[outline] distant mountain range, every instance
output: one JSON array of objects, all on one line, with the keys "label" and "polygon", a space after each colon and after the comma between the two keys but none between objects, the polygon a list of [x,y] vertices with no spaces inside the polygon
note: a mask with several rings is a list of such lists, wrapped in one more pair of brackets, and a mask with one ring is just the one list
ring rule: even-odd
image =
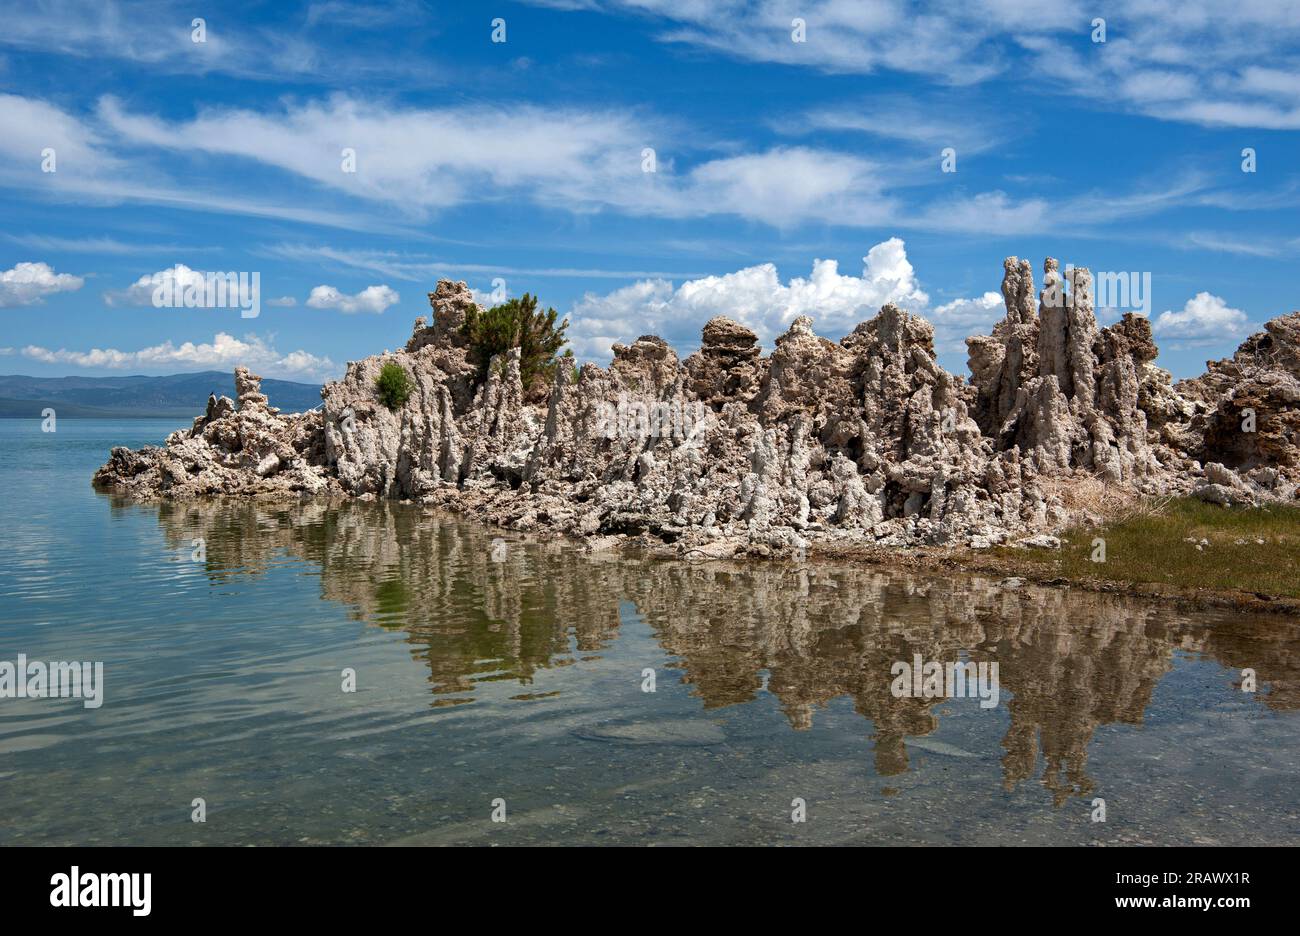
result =
[{"label": "distant mountain range", "polygon": [[[0,418],[40,418],[42,409],[50,407],[62,418],[164,418],[197,416],[204,411],[209,392],[234,397],[233,376],[230,372],[208,371],[167,376],[87,377],[40,378],[25,376],[0,376]],[[261,388],[273,405],[286,412],[304,411],[319,405],[321,386],[273,379],[264,379]]]}]

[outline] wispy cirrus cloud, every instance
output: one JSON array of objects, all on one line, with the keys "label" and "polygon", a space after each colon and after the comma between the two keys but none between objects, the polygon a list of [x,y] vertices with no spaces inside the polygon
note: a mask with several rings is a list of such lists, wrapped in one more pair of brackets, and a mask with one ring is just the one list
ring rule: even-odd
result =
[{"label": "wispy cirrus cloud", "polygon": [[[285,171],[342,194],[383,203],[414,218],[458,206],[514,199],[578,214],[606,211],[627,215],[679,219],[730,216],[782,228],[819,223],[854,228],[883,226],[960,233],[1024,233],[1048,229],[1067,208],[1057,199],[989,191],[946,193],[930,197],[890,189],[899,182],[869,158],[815,146],[778,146],[701,160],[690,166],[661,158],[656,173],[642,171],[642,145],[657,134],[678,135],[668,124],[625,114],[541,108],[532,105],[438,109],[390,108],[337,95],[271,112],[240,110],[209,111],[187,122],[125,112],[113,98],[102,99],[98,113],[105,127],[131,145],[237,156]],[[1176,177],[1118,194],[1111,192],[1073,196],[1067,213],[1078,228],[1162,211],[1205,189],[1205,179],[1189,170]],[[340,169],[340,152],[355,149],[357,172]],[[567,127],[564,136],[552,132],[557,124]],[[931,175],[935,185],[944,177],[936,169]]]},{"label": "wispy cirrus cloud", "polygon": [[259,248],[265,255],[316,266],[324,264],[365,271],[397,279],[422,282],[444,278],[461,278],[468,274],[530,277],[616,279],[694,277],[703,273],[608,269],[584,267],[528,267],[455,261],[401,251],[342,248],[319,244],[279,243]]},{"label": "wispy cirrus cloud", "polygon": [[[273,218],[359,230],[402,231],[394,216],[409,225],[458,207],[515,201],[582,216],[598,213],[680,220],[731,217],[784,230],[814,224],[851,228],[882,227],[955,233],[1027,233],[1050,229],[1065,207],[1078,234],[1111,221],[1154,214],[1208,193],[1204,180],[1192,171],[1122,194],[1076,195],[1069,200],[958,188],[936,169],[927,176],[933,191],[867,157],[816,146],[775,146],[720,156],[692,151],[670,159],[666,148],[653,172],[643,171],[643,144],[661,134],[670,141],[683,135],[668,122],[627,113],[513,105],[421,109],[390,106],[340,95],[266,110],[209,109],[186,121],[127,111],[114,97],[102,97],[93,115],[80,120],[47,103],[0,95],[0,119],[8,109],[27,123],[50,121],[75,157],[72,171],[42,175],[33,159],[43,137],[34,129],[19,144],[0,138],[0,153],[14,158],[0,165],[0,184],[30,192],[45,187],[48,197],[98,202],[129,200],[192,210]],[[303,190],[300,197],[277,202],[261,200],[249,190],[224,192],[232,184],[225,173],[205,178],[213,163],[188,163],[204,154],[234,157],[278,174],[262,179],[263,190],[283,192],[285,173]],[[128,173],[116,149],[153,155],[154,163],[136,156]],[[186,186],[167,178],[178,166],[190,173]],[[356,172],[344,171],[354,153]],[[393,210],[375,213],[375,202]]]},{"label": "wispy cirrus cloud", "polygon": [[[499,200],[524,194],[547,204],[593,209],[610,201],[601,189],[619,183],[642,182],[641,150],[655,133],[651,120],[624,113],[522,105],[439,108],[395,107],[336,95],[275,110],[211,109],[187,121],[169,121],[156,116],[128,112],[110,96],[101,100],[97,114],[105,126],[128,143],[187,152],[236,156],[278,168],[328,188],[369,200],[384,202],[416,215],[484,199]],[[344,149],[354,151],[356,172],[344,171]]]},{"label": "wispy cirrus cloud", "polygon": [[[681,136],[666,122],[648,115],[523,105],[419,109],[384,106],[339,95],[274,111],[210,110],[186,122],[127,112],[113,97],[102,98],[97,113],[104,126],[131,145],[241,157],[277,168],[350,196],[387,203],[415,218],[469,203],[517,199],[577,213],[606,210],[668,218],[732,215],[780,227],[811,221],[864,225],[885,219],[894,205],[883,193],[874,165],[860,157],[812,147],[775,147],[756,152],[706,159],[678,172],[672,159],[658,160],[655,173],[644,171],[642,154],[647,143]],[[355,154],[355,173],[342,170],[345,149]]]},{"label": "wispy cirrus cloud", "polygon": [[1257,239],[1244,239],[1235,235],[1210,232],[1189,232],[1183,238],[1182,245],[1190,249],[1197,249],[1246,256],[1264,258],[1274,258],[1295,254],[1300,247],[1300,238],[1294,238],[1277,240]]},{"label": "wispy cirrus cloud", "polygon": [[[345,29],[354,34],[361,26],[391,24],[397,16],[409,25],[427,19],[426,10],[419,4],[409,2],[387,6],[334,2],[311,4],[302,15],[286,4],[279,24],[252,26],[225,15],[220,8],[206,9],[167,0],[135,0],[126,4],[111,0],[45,0],[40,4],[12,5],[6,9],[0,47],[92,59],[111,58],[141,68],[169,74],[218,74],[253,80],[333,82],[352,81],[358,76],[391,75],[418,75],[423,82],[441,77],[439,65],[402,56],[399,50],[380,56],[318,41],[323,29]],[[201,33],[196,32],[195,17],[204,21]]]},{"label": "wispy cirrus cloud", "polygon": [[33,234],[6,234],[0,235],[6,241],[40,250],[93,255],[126,255],[155,253],[198,252],[214,251],[220,249],[213,246],[195,246],[142,242],[133,242],[111,237],[68,237]]},{"label": "wispy cirrus cloud", "polygon": [[[772,0],[724,0],[706,3],[676,0],[593,0],[580,8],[639,15],[655,24],[660,41],[704,49],[731,58],[846,74],[900,73],[940,86],[979,84],[1010,75],[1032,77],[1046,91],[1084,97],[1094,106],[1203,125],[1276,129],[1300,129],[1300,64],[1294,52],[1300,37],[1300,10],[1288,3],[1223,4],[1217,0],[1119,0],[1028,2],[1024,0],[977,0],[959,5],[931,0],[884,0],[870,4],[825,0],[807,0],[795,7]],[[793,18],[803,19],[806,42],[792,42]],[[1105,20],[1105,42],[1092,42],[1094,18]]]},{"label": "wispy cirrus cloud", "polygon": [[1013,126],[1007,116],[971,100],[956,101],[953,91],[930,98],[878,95],[867,99],[815,106],[802,113],[791,114],[772,121],[773,130],[784,135],[805,135],[817,132],[863,135],[885,141],[897,141],[926,151],[929,169],[937,166],[942,148],[953,147],[961,158],[985,152],[1014,137]]},{"label": "wispy cirrus cloud", "polygon": [[288,220],[308,224],[356,230],[397,230],[392,223],[370,216],[295,203],[264,200],[221,179],[211,179],[201,190],[172,178],[166,161],[150,161],[148,151],[128,158],[117,151],[132,144],[95,114],[77,114],[44,100],[0,92],[0,185],[23,194],[60,202],[97,206],[133,202],[202,212]]}]

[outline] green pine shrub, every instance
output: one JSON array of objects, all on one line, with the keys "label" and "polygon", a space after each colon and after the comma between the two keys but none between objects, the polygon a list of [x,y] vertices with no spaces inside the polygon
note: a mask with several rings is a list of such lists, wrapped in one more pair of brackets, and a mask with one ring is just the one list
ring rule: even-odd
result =
[{"label": "green pine shrub", "polygon": [[494,356],[516,347],[520,349],[521,376],[526,398],[533,400],[545,398],[562,358],[565,366],[573,367],[572,351],[558,354],[566,343],[567,318],[556,325],[558,314],[554,308],[539,312],[537,298],[527,293],[484,311],[473,305],[466,315],[463,331],[468,341],[471,360],[478,369],[480,382],[487,377],[489,364]]}]

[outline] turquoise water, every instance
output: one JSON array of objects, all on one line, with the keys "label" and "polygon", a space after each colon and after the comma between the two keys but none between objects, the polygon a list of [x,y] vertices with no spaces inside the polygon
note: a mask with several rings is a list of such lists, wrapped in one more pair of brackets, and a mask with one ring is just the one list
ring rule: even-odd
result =
[{"label": "turquoise water", "polygon": [[[839,564],[689,564],[593,554],[571,544],[537,541],[395,504],[128,504],[92,490],[88,480],[114,444],[160,443],[175,422],[61,420],[55,433],[41,433],[39,420],[0,420],[0,659],[103,662],[104,704],[89,710],[77,699],[0,699],[0,844],[491,843],[546,844],[955,844],[1293,843],[1300,832],[1300,626],[1294,620],[1201,613],[1064,589],[1007,589],[984,577],[926,577]],[[999,663],[1000,701],[895,698],[890,666],[914,658]],[[1258,692],[1239,691],[1243,668],[1257,671]],[[204,800],[206,822],[192,822],[195,798]],[[806,822],[791,821],[796,798],[806,804]],[[343,692],[344,670],[355,671],[356,692]],[[1106,822],[1093,822],[1097,799],[1105,800]]]}]

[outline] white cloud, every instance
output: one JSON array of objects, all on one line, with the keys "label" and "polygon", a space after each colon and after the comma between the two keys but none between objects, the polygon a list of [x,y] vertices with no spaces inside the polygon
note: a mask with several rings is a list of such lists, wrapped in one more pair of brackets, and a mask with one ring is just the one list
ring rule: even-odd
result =
[{"label": "white cloud", "polygon": [[305,306],[318,309],[334,309],[346,314],[369,313],[380,314],[400,300],[399,294],[387,285],[372,285],[354,295],[347,295],[330,285],[320,285],[313,288]]},{"label": "white cloud", "polygon": [[[619,180],[625,187],[641,179],[640,150],[658,129],[647,120],[629,114],[531,106],[469,106],[425,109],[397,108],[336,94],[326,100],[286,106],[281,111],[210,110],[187,122],[170,122],[158,117],[128,113],[111,96],[100,100],[99,118],[115,133],[134,144],[184,151],[234,155],[274,166],[333,189],[391,204],[413,215],[481,199],[485,192],[498,199],[528,189],[540,199],[572,208],[607,198],[596,196]],[[356,151],[356,172],[342,172],[341,153],[345,148]]]},{"label": "white cloud", "polygon": [[[578,358],[603,363],[609,361],[612,342],[628,343],[644,333],[664,337],[683,357],[699,348],[701,326],[714,315],[724,315],[754,329],[766,351],[797,315],[811,315],[816,333],[836,340],[875,315],[887,301],[922,316],[935,327],[935,349],[941,363],[954,373],[965,373],[966,337],[989,334],[1006,313],[1002,293],[990,290],[971,298],[958,298],[933,307],[907,256],[904,242],[896,237],[875,245],[866,255],[862,276],[841,275],[834,260],[816,260],[810,277],[781,282],[775,264],[760,264],[725,274],[686,281],[676,288],[668,279],[643,279],[604,295],[588,293],[570,310],[568,338]],[[1238,341],[1251,329],[1246,314],[1207,292],[1200,292],[1179,311],[1166,311],[1153,321],[1153,331],[1174,349]]]},{"label": "white cloud", "polygon": [[[29,188],[35,183],[56,190],[73,180],[83,180],[111,173],[121,168],[123,164],[107,152],[105,139],[82,120],[42,100],[0,93],[0,124],[5,130],[0,136],[0,154],[5,157],[6,169]],[[54,150],[53,172],[41,171],[46,149]]]},{"label": "white cloud", "polygon": [[84,284],[84,278],[66,274],[56,274],[50,266],[43,262],[19,262],[11,269],[0,272],[0,307],[21,306],[41,303],[46,296],[60,292],[78,291]]},{"label": "white cloud", "polygon": [[659,334],[685,354],[698,345],[700,328],[713,315],[725,315],[752,328],[767,347],[798,315],[812,315],[819,333],[838,336],[875,314],[884,303],[891,302],[918,312],[930,301],[916,279],[901,239],[893,238],[872,247],[865,258],[862,276],[841,275],[835,260],[816,260],[809,278],[793,278],[783,285],[774,264],[766,263],[725,274],[686,281],[676,288],[667,279],[642,280],[605,295],[586,294],[571,310],[569,335],[578,355],[587,359],[608,360],[611,340],[628,341],[647,333]]},{"label": "white cloud", "polygon": [[109,237],[89,237],[75,238],[30,234],[17,235],[3,234],[5,240],[35,249],[83,254],[128,255],[138,253],[174,253],[182,250],[192,252],[212,251],[218,248],[183,246],[178,244],[138,243],[129,243]]},{"label": "white cloud", "polygon": [[182,293],[185,288],[203,288],[205,281],[205,273],[178,263],[172,267],[139,277],[131,286],[120,290],[111,290],[103,292],[103,301],[110,306],[153,306],[153,294],[160,285],[168,287],[169,291],[174,287],[176,293]]},{"label": "white cloud", "polygon": [[[349,195],[387,203],[413,216],[486,199],[526,198],[545,206],[580,213],[608,207],[633,214],[676,218],[728,214],[779,226],[811,220],[862,226],[882,220],[893,204],[881,196],[874,165],[856,156],[808,147],[777,147],[765,151],[705,160],[680,173],[666,152],[659,156],[656,173],[643,172],[641,150],[649,143],[679,137],[665,121],[639,114],[519,105],[405,109],[335,95],[326,100],[286,106],[281,111],[211,110],[187,122],[169,122],[156,116],[128,113],[113,97],[102,98],[97,115],[106,127],[133,145],[238,156],[272,166]],[[356,152],[356,172],[342,172],[340,155],[347,148]]]},{"label": "white cloud", "polygon": [[879,95],[845,104],[819,106],[801,115],[784,113],[772,121],[772,128],[780,133],[797,134],[818,131],[864,134],[884,140],[895,140],[924,149],[927,157],[923,171],[932,172],[939,163],[941,148],[951,146],[963,157],[989,150],[999,142],[1014,139],[1006,114],[990,110],[976,99],[958,98],[951,89],[945,88],[941,94],[921,99],[916,95],[894,97]]},{"label": "white cloud", "polygon": [[[393,225],[360,215],[351,215],[303,207],[300,200],[281,204],[264,202],[250,196],[247,191],[225,193],[218,184],[196,193],[192,179],[188,184],[176,184],[138,153],[128,160],[111,151],[114,144],[132,143],[99,118],[84,118],[37,99],[0,93],[0,184],[20,191],[24,196],[41,196],[84,204],[116,204],[129,201],[207,212],[278,218],[355,230],[393,230]],[[41,172],[46,149],[54,150],[54,172]]]},{"label": "white cloud", "polygon": [[266,301],[266,305],[273,307],[293,307],[297,305],[297,301],[295,297],[289,296],[270,299]]},{"label": "white cloud", "polygon": [[857,157],[804,147],[793,147],[708,161],[692,170],[682,190],[649,205],[652,213],[678,217],[703,213],[731,214],[779,227],[810,221],[863,226],[884,222],[895,210],[893,201],[883,196],[873,165]]},{"label": "white cloud", "polygon": [[328,379],[338,376],[338,368],[329,358],[314,355],[302,350],[281,355],[269,342],[252,333],[241,339],[219,331],[210,342],[196,343],[187,341],[177,345],[169,341],[135,351],[126,351],[110,348],[94,348],[88,351],[56,350],[30,345],[22,349],[23,356],[46,364],[64,364],[82,368],[159,370],[192,369],[226,369],[242,364],[253,368],[266,376],[293,378]]},{"label": "white cloud", "polygon": [[1169,310],[1162,312],[1152,324],[1153,333],[1158,337],[1176,339],[1185,344],[1202,344],[1242,337],[1251,329],[1246,314],[1241,310],[1229,307],[1223,299],[1204,291],[1198,293],[1186,302],[1182,310],[1176,311]]},{"label": "white cloud", "polygon": [[[156,291],[163,288],[165,296],[182,297],[192,290],[198,301],[197,307],[216,307],[218,301],[231,305],[249,303],[249,308],[260,303],[260,273],[249,271],[239,272],[199,271],[180,263],[149,275],[143,275],[125,289],[105,291],[101,296],[107,306],[153,306]],[[223,279],[235,275],[241,285],[238,297],[233,295],[228,299],[219,299],[207,290],[208,277]]]},{"label": "white cloud", "polygon": [[[723,6],[706,2],[683,3],[678,0],[624,0],[609,4],[656,12],[675,23],[659,35],[662,40],[702,46],[738,58],[810,67],[826,72],[861,74],[887,70],[927,74],[949,84],[973,84],[1002,71],[994,50],[986,45],[990,24],[994,17],[992,11],[961,15],[962,6],[919,12],[900,2],[859,3],[842,0],[805,0],[793,15],[790,8],[768,0],[732,0]],[[807,22],[807,42],[791,42],[791,16],[798,15]]]},{"label": "white cloud", "polygon": [[[1300,70],[1295,67],[1295,49],[1300,39],[1300,10],[1294,4],[1265,2],[1225,4],[1218,0],[1094,0],[1086,5],[1074,0],[975,0],[962,4],[884,0],[868,4],[837,0],[802,0],[796,12],[774,0],[723,0],[717,3],[676,0],[591,0],[590,7],[661,17],[660,40],[697,46],[737,58],[850,74],[903,73],[926,78],[941,86],[977,84],[1008,73],[1031,80],[1050,91],[1063,91],[1118,110],[1207,125],[1300,129]],[[791,18],[795,14],[807,21],[807,42],[791,42]],[[1089,42],[1093,17],[1107,20],[1106,42]]]},{"label": "white cloud", "polygon": [[[300,223],[392,232],[407,223],[456,206],[513,200],[579,215],[608,210],[629,216],[677,219],[730,216],[783,228],[809,223],[977,233],[1037,233],[1051,228],[1055,217],[1068,213],[1077,224],[1099,225],[1175,207],[1206,185],[1204,179],[1126,195],[1078,196],[1064,203],[1039,197],[1011,198],[1001,191],[956,194],[927,202],[903,194],[920,182],[918,163],[909,172],[828,148],[781,145],[752,153],[649,114],[514,104],[415,109],[339,95],[322,100],[286,103],[263,112],[244,109],[206,110],[187,122],[128,112],[113,97],[102,98],[93,119],[83,120],[38,101],[0,94],[0,123],[25,127],[16,142],[0,137],[0,186],[93,204],[133,201],[189,210],[287,219]],[[218,164],[229,173],[229,160],[192,162],[185,186],[165,174],[178,161],[174,154],[232,156],[276,170],[276,179],[258,181],[284,196],[277,205],[231,190],[228,179],[204,176]],[[65,139],[57,173],[42,174],[33,190],[32,156],[48,139]],[[321,203],[323,194],[382,203],[396,211],[348,213],[303,206]],[[660,148],[656,173],[642,172],[641,150],[650,142]],[[356,150],[356,173],[342,171],[342,150]],[[687,158],[722,147],[730,154],[687,163]],[[130,171],[110,147],[131,151]],[[307,187],[287,190],[285,172]],[[937,185],[940,174],[927,171],[923,178]]]},{"label": "white cloud", "polygon": [[1257,257],[1271,258],[1294,252],[1297,246],[1296,239],[1280,242],[1269,240],[1246,240],[1230,234],[1221,234],[1210,232],[1189,232],[1184,239],[1184,245],[1190,248],[1200,248],[1215,252],[1222,252]]},{"label": "white cloud", "polygon": [[[224,73],[242,78],[291,80],[309,78],[328,81],[347,73],[413,73],[414,63],[392,55],[375,58],[345,47],[326,50],[310,40],[304,28],[234,26],[231,18],[209,16],[204,42],[192,42],[192,11],[167,3],[136,0],[125,7],[114,0],[47,0],[41,4],[11,5],[5,12],[4,30],[0,31],[0,46],[29,49],[101,61],[108,57],[169,73]],[[421,19],[419,5],[404,5],[400,12],[406,22]],[[322,17],[309,15],[304,25],[311,28]],[[375,20],[394,13],[376,9],[372,14]],[[429,75],[436,73],[437,64],[424,63]],[[337,8],[324,18],[338,20]],[[351,36],[357,27],[349,25]]]},{"label": "white cloud", "polygon": [[922,211],[921,226],[936,230],[964,233],[973,233],[997,231],[1012,233],[1028,233],[1048,227],[1051,220],[1068,209],[1060,204],[1054,206],[1044,199],[1032,198],[1014,201],[1001,191],[993,191],[972,196],[962,196],[932,204]]},{"label": "white cloud", "polygon": [[565,267],[520,267],[496,264],[491,265],[436,258],[427,255],[387,250],[351,249],[320,245],[282,243],[262,248],[267,255],[314,266],[327,265],[362,270],[376,275],[417,282],[425,282],[444,278],[461,279],[468,274],[482,274],[492,276],[616,279],[693,277],[705,275],[700,273]]},{"label": "white cloud", "polygon": [[1005,306],[1003,297],[1000,292],[989,291],[976,298],[960,298],[938,306],[922,314],[935,326],[937,351],[942,354],[962,354],[966,353],[965,338],[975,335],[989,334],[995,324],[1005,316]]}]

